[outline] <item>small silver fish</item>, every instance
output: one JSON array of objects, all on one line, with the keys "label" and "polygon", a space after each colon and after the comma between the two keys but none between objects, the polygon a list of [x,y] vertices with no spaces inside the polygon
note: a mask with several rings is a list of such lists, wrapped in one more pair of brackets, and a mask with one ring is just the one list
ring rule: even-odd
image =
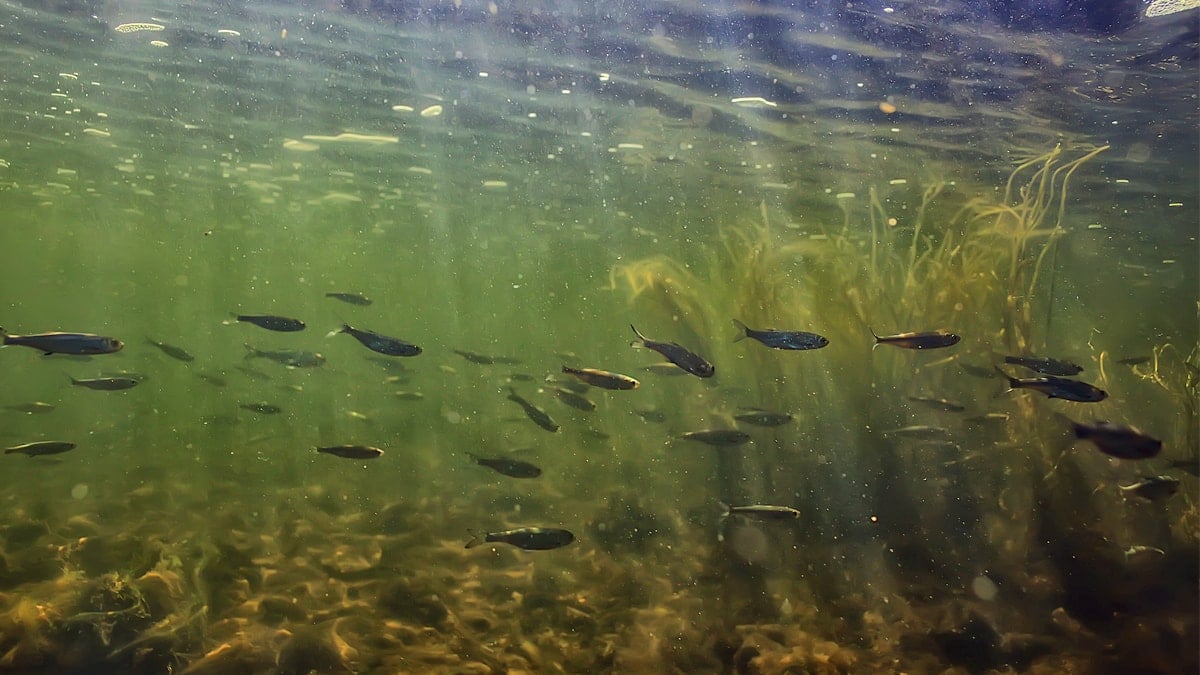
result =
[{"label": "small silver fish", "polygon": [[731,516],[740,516],[762,520],[793,520],[799,518],[801,512],[792,507],[760,504],[740,506],[731,506],[722,502],[721,505],[723,512],[721,516],[722,520]]},{"label": "small silver fish", "polygon": [[129,389],[138,385],[142,381],[132,377],[106,377],[86,379],[75,379],[74,377],[68,376],[73,385],[95,390],[110,391],[116,391]]},{"label": "small silver fish", "polygon": [[76,443],[55,441],[36,441],[6,448],[3,454],[24,454],[31,457],[57,454],[69,451],[76,447]]}]

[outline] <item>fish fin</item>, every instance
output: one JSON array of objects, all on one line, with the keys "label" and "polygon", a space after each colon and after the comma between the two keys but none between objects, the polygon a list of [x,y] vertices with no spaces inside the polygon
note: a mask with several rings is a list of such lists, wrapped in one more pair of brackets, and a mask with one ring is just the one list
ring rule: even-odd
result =
[{"label": "fish fin", "polygon": [[468,549],[473,548],[480,545],[484,543],[479,537],[473,530],[466,530],[471,537],[464,547],[464,548]]},{"label": "fish fin", "polygon": [[750,329],[743,323],[735,318],[731,320],[740,332],[734,339],[733,342],[738,342],[748,337]]}]

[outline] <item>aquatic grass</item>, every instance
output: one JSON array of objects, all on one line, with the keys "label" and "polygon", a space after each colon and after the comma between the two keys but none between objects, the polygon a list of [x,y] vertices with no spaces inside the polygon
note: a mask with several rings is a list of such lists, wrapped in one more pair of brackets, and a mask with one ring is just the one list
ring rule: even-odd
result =
[{"label": "aquatic grass", "polygon": [[[811,515],[816,529],[840,529],[880,511],[894,514],[878,536],[895,536],[910,542],[909,552],[888,562],[897,573],[895,593],[929,573],[942,585],[980,564],[1018,570],[1036,548],[1031,513],[1050,508],[1055,519],[1066,520],[1085,487],[1070,482],[1081,474],[1056,475],[1050,470],[1061,453],[1061,429],[1036,396],[1015,393],[1006,404],[1015,408],[1004,430],[1012,448],[963,472],[953,461],[933,470],[924,454],[883,440],[871,430],[901,424],[915,415],[902,396],[916,381],[929,388],[959,387],[949,366],[967,353],[991,360],[995,351],[1028,352],[1044,345],[1045,331],[1035,341],[1034,308],[1050,304],[1057,241],[1066,231],[1068,184],[1076,171],[1106,148],[1073,151],[1060,144],[1015,166],[1000,197],[972,196],[948,181],[935,181],[905,196],[869,188],[866,200],[839,194],[840,221],[806,222],[800,214],[789,214],[806,235],[773,226],[768,205],[719,225],[717,244],[704,251],[705,264],[687,268],[664,255],[614,266],[609,286],[626,291],[631,304],[682,317],[703,338],[702,330],[727,323],[731,313],[750,326],[812,330],[828,337],[832,345],[818,354],[782,356],[769,350],[713,345],[715,364],[734,363],[759,405],[786,410],[818,409],[805,418],[800,450],[794,430],[756,435],[756,452],[719,461],[720,498],[799,499],[790,504]],[[868,327],[883,332],[946,328],[965,336],[964,344],[942,359],[890,349],[872,355]],[[997,514],[977,506],[958,513],[960,504],[920,501],[926,480],[946,481],[962,492],[1004,484],[1008,500]],[[964,518],[946,552],[937,553],[951,515]]]}]

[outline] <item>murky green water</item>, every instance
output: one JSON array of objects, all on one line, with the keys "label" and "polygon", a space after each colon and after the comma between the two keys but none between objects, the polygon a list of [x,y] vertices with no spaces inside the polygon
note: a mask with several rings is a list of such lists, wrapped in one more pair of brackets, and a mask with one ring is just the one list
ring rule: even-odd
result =
[{"label": "murky green water", "polygon": [[[402,7],[101,3],[86,7],[0,3],[0,324],[12,334],[78,330],[124,340],[120,353],[83,358],[4,347],[0,442],[71,441],[76,449],[49,457],[4,456],[0,485],[0,673],[816,672],[1194,672],[1197,635],[1197,224],[1195,11],[1143,22],[1110,37],[1063,29],[1017,30],[961,5],[528,5],[420,3]],[[1006,390],[991,368],[1015,353],[1071,359],[1108,398],[1096,404]],[[1129,424],[1164,442],[1155,458],[1120,461],[1073,437],[1068,420]],[[678,343],[715,364],[715,378],[645,369],[663,358],[632,346],[631,323],[652,339]],[[562,365],[602,369],[638,378],[636,391],[585,390],[594,411],[564,404]],[[463,549],[473,535],[521,527],[567,528],[576,540],[558,550],[524,551],[499,543]],[[732,318],[754,327],[812,331],[830,340],[824,349],[784,352],[738,337]],[[963,338],[945,350],[872,349],[871,329],[880,334],[945,329]],[[421,346],[413,358],[377,355],[337,329],[346,323]],[[722,504],[792,506],[799,519],[722,518]],[[232,321],[232,313],[294,316],[308,328],[286,334]],[[1152,501],[1119,489],[1158,474],[1180,482],[1176,494]],[[301,369],[250,355],[250,350],[320,352],[323,365]],[[537,478],[504,477],[470,456],[528,461],[543,471]],[[702,429],[741,430],[749,442],[716,448],[681,437]],[[141,380],[129,391],[91,391],[69,380],[126,374]],[[348,444],[381,448],[380,459],[346,460],[314,449]],[[508,397],[513,391],[552,418],[559,431],[541,429]],[[750,407],[792,416],[777,427],[736,419]],[[148,339],[184,348],[195,360],[172,359]],[[368,295],[366,307],[326,297],[335,291]]]}]

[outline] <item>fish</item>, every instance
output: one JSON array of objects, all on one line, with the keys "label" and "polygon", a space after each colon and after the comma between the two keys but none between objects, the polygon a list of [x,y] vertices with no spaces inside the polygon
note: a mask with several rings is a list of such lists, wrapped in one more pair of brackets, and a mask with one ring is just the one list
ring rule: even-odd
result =
[{"label": "fish", "polygon": [[349,304],[360,306],[368,306],[372,304],[372,300],[364,295],[359,293],[339,292],[327,292],[324,297],[336,299]]},{"label": "fish", "polygon": [[260,350],[246,343],[245,348],[250,352],[244,358],[248,359],[257,358],[265,358],[292,368],[305,368],[322,366],[326,361],[325,357],[319,353],[304,351],[285,350],[281,351]]},{"label": "fish", "polygon": [[703,443],[714,446],[734,446],[741,445],[750,441],[751,437],[744,432],[732,429],[712,429],[684,433],[680,439]]},{"label": "fish", "polygon": [[283,411],[281,407],[272,404],[266,403],[244,403],[239,405],[240,408],[262,414],[277,414]]},{"label": "fish", "polygon": [[170,357],[183,362],[191,362],[196,359],[192,354],[180,347],[156,340],[147,336],[146,341],[157,348]]},{"label": "fish", "polygon": [[818,334],[800,331],[785,331],[770,329],[751,329],[737,319],[733,319],[733,323],[743,333],[734,338],[735,343],[748,337],[756,340],[767,347],[784,350],[810,350],[823,348],[829,344],[828,339]]},{"label": "fish", "polygon": [[561,372],[571,375],[592,386],[612,390],[634,390],[640,386],[640,382],[632,377],[617,373],[589,368],[575,368],[563,364]]},{"label": "fish", "polygon": [[560,548],[571,544],[576,538],[569,530],[553,528],[529,527],[496,532],[484,533],[482,540],[474,532],[470,532],[472,538],[466,543],[465,548],[473,548],[484,543],[505,543],[526,550],[548,550]]},{"label": "fish", "polygon": [[37,402],[14,404],[3,406],[7,409],[26,414],[39,414],[51,412],[57,407],[48,403],[37,401]]},{"label": "fish", "polygon": [[950,439],[951,435],[949,430],[942,427],[927,425],[915,425],[884,431],[882,435],[922,441],[938,441]]},{"label": "fish", "polygon": [[346,333],[357,339],[360,343],[372,351],[389,356],[408,357],[419,355],[423,350],[418,346],[395,338],[382,335],[371,331],[354,328],[347,324],[343,324],[342,328],[334,333]]},{"label": "fish", "polygon": [[208,373],[201,373],[197,375],[201,380],[215,387],[223,388],[228,384],[227,380],[220,375]]},{"label": "fish", "polygon": [[374,459],[382,456],[385,452],[379,448],[362,445],[338,445],[340,446],[316,447],[317,452],[328,454],[347,459],[361,460]]},{"label": "fish", "polygon": [[[547,384],[567,390],[577,394],[586,394],[590,389],[590,385],[580,380],[573,378],[565,378],[552,374],[547,376],[544,380]],[[677,370],[673,364],[671,367]]]},{"label": "fish", "polygon": [[1159,454],[1162,448],[1162,441],[1145,434],[1133,427],[1115,424],[1104,421],[1098,421],[1093,424],[1085,424],[1072,421],[1070,423],[1077,439],[1091,441],[1101,452],[1117,458],[1132,460],[1153,458]]},{"label": "fish", "polygon": [[74,377],[68,376],[73,385],[88,388],[93,390],[114,391],[129,389],[134,387],[140,384],[140,380],[132,377],[106,377],[87,379],[75,379]]},{"label": "fish", "polygon": [[637,337],[633,345],[647,348],[657,352],[674,364],[685,371],[698,377],[705,378],[712,377],[715,373],[715,367],[708,361],[696,354],[675,343],[669,343],[653,341],[646,338],[631,324],[631,328]]},{"label": "fish", "polygon": [[306,324],[302,321],[286,317],[270,315],[241,315],[234,313],[232,315],[237,322],[244,322],[252,324],[268,330],[279,332],[295,332],[305,330]]},{"label": "fish", "polygon": [[999,412],[991,412],[964,418],[964,421],[974,424],[994,423],[1007,422],[1010,418],[1009,413]]},{"label": "fish", "polygon": [[393,393],[394,396],[400,400],[413,401],[423,400],[425,398],[422,393],[413,391],[405,391],[401,390]]},{"label": "fish", "polygon": [[876,342],[873,349],[881,344],[887,344],[902,348],[918,350],[944,348],[957,344],[961,340],[960,336],[945,330],[940,330],[920,332],[909,332],[883,336],[875,334],[873,329],[869,329]]},{"label": "fish", "polygon": [[636,415],[646,422],[659,423],[665,423],[667,420],[667,415],[663,411],[655,409],[634,409],[630,412]]},{"label": "fish", "polygon": [[497,364],[512,365],[522,364],[521,360],[513,357],[484,355],[472,352],[454,349],[453,352],[461,356],[470,362],[482,365],[493,365]]},{"label": "fish", "polygon": [[41,351],[45,355],[59,354],[78,355],[95,355],[119,352],[125,345],[122,341],[115,338],[85,333],[53,332],[20,336],[10,334],[4,329],[0,327],[0,334],[3,338],[3,345],[25,346]]},{"label": "fish", "polygon": [[6,448],[3,454],[24,454],[31,457],[58,454],[69,451],[77,447],[75,443],[58,441],[36,441]]},{"label": "fish", "polygon": [[561,387],[551,386],[548,389],[564,404],[576,409],[583,411],[594,411],[596,408],[596,404],[582,395]]},{"label": "fish", "polygon": [[1170,463],[1170,469],[1180,470],[1184,471],[1194,476],[1200,476],[1200,460],[1194,458],[1189,460],[1172,460]]},{"label": "fish", "polygon": [[1132,356],[1117,360],[1116,362],[1123,365],[1133,366],[1140,365],[1150,362],[1153,358],[1150,356]]},{"label": "fish", "polygon": [[673,363],[668,361],[648,365],[641,369],[645,371],[660,376],[670,377],[675,376],[682,376],[688,374]]},{"label": "fish", "polygon": [[1169,497],[1176,493],[1180,485],[1180,480],[1167,476],[1160,475],[1158,476],[1145,476],[1139,481],[1130,485],[1118,486],[1121,491],[1150,501],[1158,501]]},{"label": "fish", "polygon": [[762,520],[795,520],[802,514],[796,509],[791,507],[759,504],[742,506],[731,506],[721,501],[722,514],[720,518],[724,519],[733,516],[740,516]]},{"label": "fish", "polygon": [[1029,356],[1025,357],[1015,356],[1004,356],[1004,363],[1021,366],[1044,375],[1059,376],[1074,376],[1083,371],[1082,367],[1071,362],[1052,358]]},{"label": "fish", "polygon": [[542,475],[542,469],[531,463],[525,461],[506,458],[486,458],[467,452],[467,456],[478,465],[486,467],[506,476],[516,478],[536,478]]},{"label": "fish", "polygon": [[989,379],[994,378],[993,371],[989,368],[968,363],[960,362],[959,365],[963,371],[972,376],[983,379]]},{"label": "fish", "polygon": [[507,398],[511,401],[515,402],[523,408],[527,416],[535,423],[542,428],[551,432],[559,432],[560,426],[544,411],[520,396],[513,387],[509,387],[510,394]]},{"label": "fish", "polygon": [[1010,377],[996,366],[995,370],[1007,379],[1011,390],[1025,388],[1041,392],[1049,398],[1055,398],[1078,402],[1100,402],[1107,398],[1107,392],[1085,382],[1052,376],[1033,378],[1018,378]]},{"label": "fish", "polygon": [[934,397],[916,396],[908,396],[909,401],[921,403],[929,407],[940,410],[950,412],[964,412],[967,408],[963,405],[949,400]]},{"label": "fish", "polygon": [[760,408],[748,407],[743,407],[744,412],[738,413],[733,416],[735,420],[749,424],[759,426],[769,427],[780,426],[789,423],[794,419],[791,414],[785,413],[768,411]]},{"label": "fish", "polygon": [[268,381],[272,378],[269,374],[245,365],[235,365],[233,368],[252,379],[260,381]]},{"label": "fish", "polygon": [[509,375],[510,380],[517,382],[532,382],[536,380],[535,376],[526,373],[522,373],[514,372]]}]

